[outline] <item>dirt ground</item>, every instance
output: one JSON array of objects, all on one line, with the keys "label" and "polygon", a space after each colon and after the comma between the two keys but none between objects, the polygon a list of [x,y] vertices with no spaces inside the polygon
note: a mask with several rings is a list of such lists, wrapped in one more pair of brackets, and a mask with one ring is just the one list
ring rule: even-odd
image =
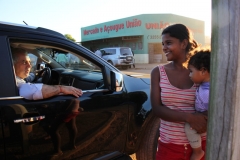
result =
[{"label": "dirt ground", "polygon": [[138,77],[150,78],[150,76],[152,69],[158,65],[160,64],[155,63],[153,64],[135,64],[135,68],[132,67],[127,69],[128,70],[121,70],[123,73],[131,75]]}]

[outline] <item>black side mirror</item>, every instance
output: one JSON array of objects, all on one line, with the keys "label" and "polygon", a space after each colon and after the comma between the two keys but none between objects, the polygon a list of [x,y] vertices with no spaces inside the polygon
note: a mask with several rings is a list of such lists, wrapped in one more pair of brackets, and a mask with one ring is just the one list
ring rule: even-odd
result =
[{"label": "black side mirror", "polygon": [[114,91],[118,92],[122,90],[123,86],[123,76],[122,74],[117,72],[111,71],[111,90]]}]

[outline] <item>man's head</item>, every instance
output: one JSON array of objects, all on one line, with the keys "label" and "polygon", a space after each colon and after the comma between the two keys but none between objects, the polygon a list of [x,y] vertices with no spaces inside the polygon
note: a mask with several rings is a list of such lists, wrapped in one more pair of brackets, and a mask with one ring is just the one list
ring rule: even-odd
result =
[{"label": "man's head", "polygon": [[29,75],[31,68],[31,62],[29,57],[26,51],[27,50],[25,50],[21,48],[12,48],[12,54],[14,66],[15,72],[17,77],[18,75],[18,77],[23,79],[25,78]]}]

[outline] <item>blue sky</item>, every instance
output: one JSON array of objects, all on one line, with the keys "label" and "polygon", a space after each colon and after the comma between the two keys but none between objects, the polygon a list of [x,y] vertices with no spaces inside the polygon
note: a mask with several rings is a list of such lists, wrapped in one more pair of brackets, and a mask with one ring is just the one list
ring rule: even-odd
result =
[{"label": "blue sky", "polygon": [[0,0],[0,21],[22,24],[24,20],[28,25],[42,27],[54,30],[64,34],[71,34],[77,41],[81,41],[80,27],[84,27],[117,19],[119,19],[141,14],[153,14],[170,13],[205,21],[205,31],[206,35],[211,36],[211,0],[137,0],[120,0],[122,1],[114,0]]}]

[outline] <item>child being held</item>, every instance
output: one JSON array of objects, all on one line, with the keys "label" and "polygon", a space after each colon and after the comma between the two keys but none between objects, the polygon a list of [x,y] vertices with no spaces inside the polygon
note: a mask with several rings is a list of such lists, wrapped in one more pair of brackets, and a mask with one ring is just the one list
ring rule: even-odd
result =
[{"label": "child being held", "polygon": [[[190,75],[189,75],[191,79],[195,84],[199,84],[199,86],[196,91],[195,108],[196,111],[204,114],[207,115],[208,106],[209,100],[210,77],[210,50],[201,50],[196,52],[195,51],[195,55],[193,55],[190,59],[188,63],[188,68],[190,71]],[[201,135],[191,128],[191,127],[187,122],[185,125],[185,132],[193,151],[190,160],[200,160],[204,155],[204,151],[202,150],[201,143]]]}]

